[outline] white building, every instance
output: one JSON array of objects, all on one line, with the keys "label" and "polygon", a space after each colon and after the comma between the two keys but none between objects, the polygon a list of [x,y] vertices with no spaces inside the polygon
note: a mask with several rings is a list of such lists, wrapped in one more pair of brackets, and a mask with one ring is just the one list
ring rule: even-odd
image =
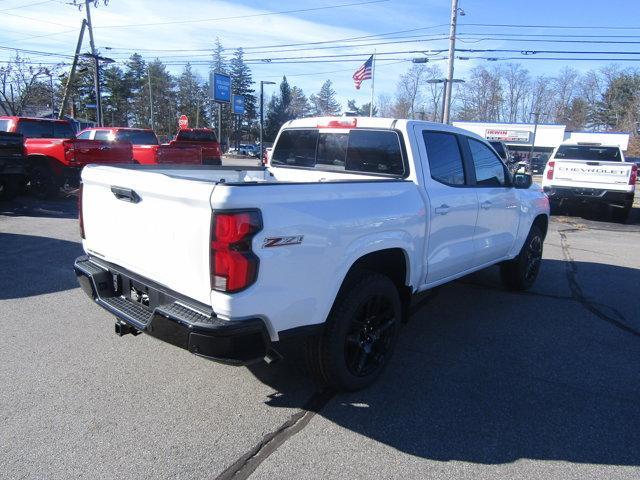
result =
[{"label": "white building", "polygon": [[566,125],[550,124],[538,124],[534,140],[534,124],[480,122],[454,121],[453,125],[473,132],[489,140],[499,140],[504,142],[512,153],[518,152],[522,158],[528,158],[532,143],[534,142],[533,157],[539,156],[546,162],[553,149],[562,143],[596,143],[604,145],[616,145],[626,152],[630,134],[625,132],[602,132],[566,131]]}]

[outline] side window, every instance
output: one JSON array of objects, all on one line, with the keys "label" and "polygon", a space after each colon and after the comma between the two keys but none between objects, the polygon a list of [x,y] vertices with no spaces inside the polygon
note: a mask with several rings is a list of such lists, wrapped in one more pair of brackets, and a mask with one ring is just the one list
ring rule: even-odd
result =
[{"label": "side window", "polygon": [[349,140],[349,134],[328,134],[320,133],[318,139],[317,150],[316,167],[343,170],[345,169],[345,160],[347,153],[347,147]]},{"label": "side window", "polygon": [[468,138],[468,142],[474,164],[477,186],[483,186],[502,187],[506,185],[505,169],[504,165],[492,150],[483,143],[474,139]]},{"label": "side window", "polygon": [[17,133],[21,133],[25,138],[53,138],[53,127],[51,123],[34,120],[20,120],[18,122]]},{"label": "side window", "polygon": [[271,161],[271,165],[282,165],[304,167],[314,167],[316,160],[316,146],[318,138],[318,130],[285,130],[281,133],[273,151]]},{"label": "side window", "polygon": [[96,130],[95,133],[94,140],[101,140],[106,141],[110,140],[110,131],[106,130]]},{"label": "side window", "polygon": [[346,170],[353,171],[392,175],[403,175],[405,172],[399,135],[394,131],[371,131],[354,129],[350,131],[349,135],[346,164]]},{"label": "side window", "polygon": [[463,161],[457,137],[453,134],[443,132],[429,131],[423,131],[423,137],[427,153],[430,171],[433,179],[441,183],[454,186],[461,186],[465,184],[465,179]]},{"label": "side window", "polygon": [[80,133],[76,138],[80,139],[84,139],[86,140],[90,139],[91,130],[87,130]]}]

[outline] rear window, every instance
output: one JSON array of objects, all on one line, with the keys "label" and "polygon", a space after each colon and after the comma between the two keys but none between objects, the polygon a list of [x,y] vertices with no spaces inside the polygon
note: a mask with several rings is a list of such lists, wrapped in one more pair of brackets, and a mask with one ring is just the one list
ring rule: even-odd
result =
[{"label": "rear window", "polygon": [[177,133],[176,140],[191,141],[217,142],[217,138],[214,131],[205,131],[201,130],[197,131],[188,131],[182,130]]},{"label": "rear window", "polygon": [[561,159],[586,160],[589,161],[622,161],[619,147],[602,147],[598,146],[572,145],[563,145],[558,148],[554,158]]},{"label": "rear window", "polygon": [[115,138],[116,141],[124,141],[129,142],[134,145],[158,145],[158,140],[154,132],[150,131],[142,130],[121,130],[116,133]]},{"label": "rear window", "polygon": [[54,122],[34,120],[26,120],[22,119],[18,121],[17,132],[22,134],[26,138],[60,138],[64,139],[74,137],[74,131],[69,123],[59,122]]},{"label": "rear window", "polygon": [[333,170],[371,173],[398,176],[407,174],[403,160],[400,136],[395,131],[387,130],[375,130],[355,129],[348,132],[320,132],[316,129],[291,129],[282,132],[278,141],[274,148],[270,164],[298,167],[313,168],[321,170]]},{"label": "rear window", "polygon": [[8,132],[9,130],[10,120],[4,119],[5,120],[0,120],[0,131],[3,131]]}]

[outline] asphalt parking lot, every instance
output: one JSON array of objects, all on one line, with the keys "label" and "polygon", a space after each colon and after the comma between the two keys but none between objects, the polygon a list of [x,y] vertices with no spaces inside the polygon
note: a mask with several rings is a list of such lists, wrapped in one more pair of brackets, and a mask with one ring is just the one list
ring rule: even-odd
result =
[{"label": "asphalt parking lot", "polygon": [[376,385],[362,392],[338,395],[318,389],[301,373],[294,360],[242,369],[212,363],[143,335],[118,338],[113,332],[113,318],[92,303],[78,287],[71,266],[81,251],[74,198],[62,198],[43,203],[23,198],[0,205],[0,317],[3,329],[0,339],[0,478],[198,478],[432,478],[538,478],[587,479],[640,478],[640,208],[635,208],[629,224],[614,224],[589,211],[553,218],[545,245],[543,269],[533,290],[519,295],[502,289],[495,267],[440,288],[435,295],[417,303],[388,370]]}]

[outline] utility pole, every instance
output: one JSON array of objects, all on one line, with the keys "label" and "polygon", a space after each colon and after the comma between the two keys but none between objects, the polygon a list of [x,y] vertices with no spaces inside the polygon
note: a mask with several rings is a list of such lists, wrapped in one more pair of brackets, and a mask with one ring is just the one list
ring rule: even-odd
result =
[{"label": "utility pole", "polygon": [[70,87],[72,84],[75,76],[78,59],[83,40],[84,32],[88,23],[83,19],[81,27],[75,52],[72,63],[71,70],[64,89],[63,96],[58,114],[58,118],[61,119],[63,118],[70,91]]},{"label": "utility pole", "polygon": [[98,126],[103,126],[102,118],[102,114],[100,90],[99,71],[100,66],[99,63],[99,59],[96,53],[93,32],[90,13],[90,6],[91,0],[85,0],[86,18],[89,34],[91,51],[94,61],[94,85],[96,100],[96,119]]},{"label": "utility pole", "polygon": [[154,122],[153,101],[152,95],[151,78],[151,71],[149,66],[148,69],[148,86],[149,90],[150,110],[150,125],[152,130],[154,130]]},{"label": "utility pole", "polygon": [[464,16],[464,11],[458,8],[458,0],[452,0],[451,9],[451,17],[449,41],[448,68],[447,81],[445,84],[445,94],[443,100],[444,104],[443,117],[443,123],[449,124],[451,100],[451,94],[454,71],[455,47],[455,42],[457,21],[458,11]]}]

